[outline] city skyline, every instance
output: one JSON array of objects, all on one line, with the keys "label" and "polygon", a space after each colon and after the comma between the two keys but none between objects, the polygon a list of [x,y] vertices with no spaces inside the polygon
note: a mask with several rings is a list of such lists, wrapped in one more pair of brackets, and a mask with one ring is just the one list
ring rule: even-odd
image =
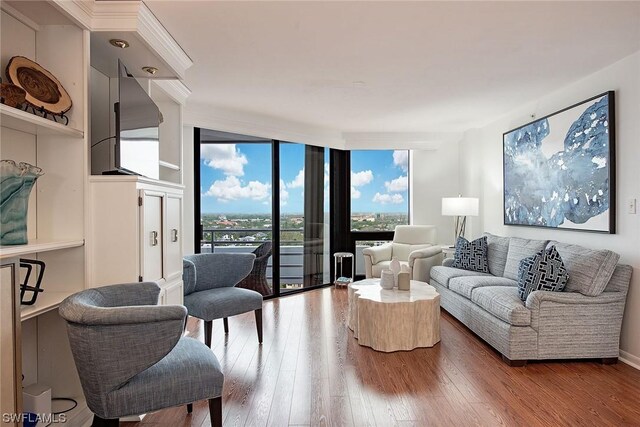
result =
[{"label": "city skyline", "polygon": [[[240,143],[236,144],[201,144],[201,213],[214,214],[270,214],[272,185],[271,148],[270,143]],[[408,150],[368,150],[352,152],[351,195],[353,214],[380,213],[406,213],[408,209]],[[304,144],[280,143],[280,209],[283,214],[302,214],[304,209],[303,197],[304,193],[304,154],[305,148]],[[325,149],[325,176],[324,180],[325,198],[325,210],[328,210],[328,156],[329,150]]]}]

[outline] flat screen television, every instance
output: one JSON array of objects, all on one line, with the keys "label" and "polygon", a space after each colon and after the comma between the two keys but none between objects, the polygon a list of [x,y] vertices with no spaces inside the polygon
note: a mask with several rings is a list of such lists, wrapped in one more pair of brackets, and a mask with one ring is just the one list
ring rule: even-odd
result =
[{"label": "flat screen television", "polygon": [[115,156],[115,168],[124,173],[132,173],[155,179],[159,179],[159,126],[162,122],[162,116],[159,109],[140,84],[128,71],[123,63],[119,60],[119,73],[118,86],[119,100],[115,105],[115,127],[116,133]]},{"label": "flat screen television", "polygon": [[108,102],[113,102],[115,117],[115,134],[92,144],[92,174],[121,174],[140,175],[155,179],[159,179],[159,127],[162,122],[162,116],[159,109],[141,85],[128,71],[126,67],[122,62],[118,60],[118,98],[115,103],[113,99]]}]

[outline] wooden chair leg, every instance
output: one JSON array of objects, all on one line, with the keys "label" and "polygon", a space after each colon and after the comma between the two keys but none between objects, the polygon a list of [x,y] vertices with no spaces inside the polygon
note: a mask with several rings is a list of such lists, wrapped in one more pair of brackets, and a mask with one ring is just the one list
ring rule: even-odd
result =
[{"label": "wooden chair leg", "polygon": [[262,330],[263,332],[262,325],[262,309],[256,309],[254,313],[255,315],[256,325],[258,337],[258,340],[260,344],[263,342],[263,335]]},{"label": "wooden chair leg", "polygon": [[212,325],[213,321],[204,321],[205,331],[205,343],[210,349],[211,347],[212,333]]},{"label": "wooden chair leg", "polygon": [[187,410],[188,414],[191,414],[193,411],[193,405],[194,404],[191,403],[187,404]]},{"label": "wooden chair leg", "polygon": [[118,418],[112,419],[104,419],[94,414],[93,421],[91,427],[118,427],[119,425],[119,420]]},{"label": "wooden chair leg", "polygon": [[209,407],[211,423],[211,427],[222,427],[222,396],[213,399],[209,399]]},{"label": "wooden chair leg", "polygon": [[228,322],[228,318],[224,317],[223,320],[224,330],[225,334],[227,334],[229,333]]}]

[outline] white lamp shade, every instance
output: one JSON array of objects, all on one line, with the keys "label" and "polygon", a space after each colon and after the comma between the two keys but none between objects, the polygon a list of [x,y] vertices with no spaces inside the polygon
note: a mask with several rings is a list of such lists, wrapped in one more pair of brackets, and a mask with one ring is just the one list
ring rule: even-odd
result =
[{"label": "white lamp shade", "polygon": [[479,212],[479,198],[453,197],[451,198],[442,198],[442,215],[447,216],[477,216]]}]

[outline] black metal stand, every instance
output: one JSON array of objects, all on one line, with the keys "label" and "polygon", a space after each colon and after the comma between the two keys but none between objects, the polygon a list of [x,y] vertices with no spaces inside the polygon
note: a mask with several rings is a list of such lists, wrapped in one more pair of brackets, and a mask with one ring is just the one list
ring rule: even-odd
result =
[{"label": "black metal stand", "polygon": [[36,108],[29,104],[25,104],[24,111],[29,112],[35,115],[40,116],[46,119],[49,119],[57,123],[61,123],[68,126],[69,119],[63,112],[58,114],[51,113],[47,111],[42,107],[40,108]]},{"label": "black metal stand", "polygon": [[[41,287],[41,285],[45,269],[45,264],[43,261],[30,259],[24,259],[20,258],[20,267],[28,269],[27,270],[24,281],[20,286],[20,297],[22,305],[33,305],[36,301],[38,294],[44,291]],[[29,285],[29,280],[34,266],[39,266],[39,269],[34,287]],[[34,292],[29,300],[24,299],[27,291]]]}]

